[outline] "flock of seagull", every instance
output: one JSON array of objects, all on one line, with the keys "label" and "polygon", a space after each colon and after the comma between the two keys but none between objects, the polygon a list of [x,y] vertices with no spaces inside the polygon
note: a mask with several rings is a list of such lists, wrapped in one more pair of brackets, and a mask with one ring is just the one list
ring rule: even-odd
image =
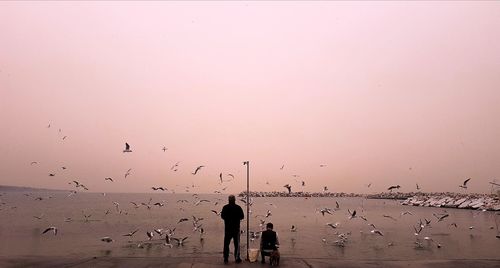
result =
[{"label": "flock of seagull", "polygon": [[[175,245],[181,247],[187,242],[190,236],[174,237],[177,227],[169,228],[164,227],[151,230],[145,230],[145,234],[147,238],[147,242],[141,242],[136,246],[143,247],[157,236],[163,241],[165,246],[172,247]],[[424,243],[420,238],[425,230],[431,228],[431,224],[441,224],[449,219],[450,214],[445,210],[441,213],[433,213],[434,220],[424,219],[419,219],[412,228],[414,236],[417,238],[415,242],[416,248],[424,248]],[[369,221],[366,216],[362,215],[354,209],[347,208],[347,221],[350,221],[359,219],[365,222],[371,228],[370,233],[374,235],[382,237],[384,234],[381,229],[377,228],[374,223]],[[334,230],[337,238],[333,243],[343,248],[348,243],[351,232],[339,232],[343,224],[339,222],[329,222],[324,225]],[[259,230],[254,230],[249,233],[252,241],[259,238],[260,235],[265,228],[265,223],[270,220],[273,214],[271,210],[267,209],[265,213],[255,215],[254,218],[259,218]],[[204,239],[205,230],[202,223],[204,218],[192,216],[192,219],[186,218],[180,218],[177,223],[178,225],[191,220],[193,228],[192,231],[198,233],[200,241]],[[158,202],[153,202],[151,197],[148,202],[130,202],[135,210],[141,207],[151,210],[155,206],[159,208],[166,206],[166,201]],[[340,204],[336,200],[334,208],[322,207],[315,211],[325,217],[338,213],[341,209]],[[89,188],[80,181],[73,180],[67,183],[75,187],[66,197],[71,197],[79,192],[76,191],[80,189],[88,192]],[[213,201],[206,199],[200,199],[197,194],[191,194],[195,199],[191,205],[198,206],[204,203],[211,203],[215,206],[219,205],[222,199],[218,198]],[[234,181],[235,176],[229,173],[225,175],[221,172],[219,175],[219,184],[222,186],[226,183]],[[40,234],[45,235],[51,232],[54,236],[58,234],[57,226],[49,226]],[[113,202],[114,210],[119,214],[128,215],[128,211],[121,209],[121,205],[115,201]],[[444,245],[427,235],[423,239],[439,248]],[[125,233],[121,236],[131,238],[139,232],[139,227],[133,230]],[[110,243],[116,241],[112,237],[106,236],[99,239],[103,242]],[[151,189],[155,191],[168,191],[167,187],[161,186],[152,186]],[[129,143],[125,143],[125,147],[122,153],[133,153]],[[206,166],[198,165],[191,174],[196,175]],[[86,214],[82,211],[84,222],[90,222],[92,215]],[[458,187],[466,189],[471,178],[468,178]],[[220,218],[220,211],[216,209],[209,209],[209,212]],[[399,190],[401,185],[393,185],[387,188],[388,191]],[[287,188],[288,194],[292,193],[292,184],[287,184],[282,187]],[[30,194],[24,194],[38,201],[44,200],[42,196],[35,197]],[[400,217],[414,215],[409,211],[402,211]],[[180,162],[176,162],[170,169],[177,172]],[[399,221],[395,217],[383,214],[382,217],[395,221]],[[299,228],[295,225],[291,225],[290,232],[297,232]],[[225,186],[220,189],[213,192],[219,194],[226,190],[228,186]],[[131,168],[124,173],[124,179],[132,174]],[[179,199],[175,203],[190,203],[187,199]],[[305,186],[306,182],[303,180],[296,180],[300,186]],[[460,228],[454,221],[447,225],[456,228]],[[43,219],[44,214],[33,216],[37,220]],[[105,177],[104,181],[114,182],[114,179],[110,177]],[[249,207],[254,206],[254,199],[250,197]],[[194,188],[195,184],[185,187],[188,193],[190,188]],[[66,222],[70,222],[74,220],[68,217],[63,220]],[[37,165],[39,161],[31,161],[30,165]],[[247,203],[247,198],[243,197],[240,202]],[[105,216],[112,212],[109,208],[105,213]],[[328,187],[324,186],[322,190],[327,193]],[[163,146],[162,151],[165,152],[169,149]],[[48,176],[53,177],[57,175],[52,172]],[[327,238],[322,238],[323,243],[327,243]],[[497,225],[497,233],[496,237],[500,238]],[[267,204],[276,208],[275,204],[269,203]],[[394,245],[394,242],[389,242],[388,246]],[[372,182],[365,186],[369,188],[372,184]],[[419,184],[416,184],[417,190],[420,190]],[[325,163],[320,165],[320,167],[326,167]],[[281,165],[280,170],[283,170],[285,166]],[[297,179],[300,175],[292,175]],[[475,227],[471,226],[467,228],[471,230]],[[65,170],[67,169],[64,165],[61,169]],[[65,140],[68,136],[65,136],[61,139]],[[493,225],[489,229],[494,229]],[[49,195],[48,199],[53,198]],[[49,123],[48,128],[51,127]]]}]

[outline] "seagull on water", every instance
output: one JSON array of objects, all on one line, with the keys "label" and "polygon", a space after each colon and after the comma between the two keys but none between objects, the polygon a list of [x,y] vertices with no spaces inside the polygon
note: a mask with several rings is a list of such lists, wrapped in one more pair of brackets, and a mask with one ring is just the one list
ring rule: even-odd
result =
[{"label": "seagull on water", "polygon": [[328,223],[325,225],[332,227],[330,228],[335,229],[341,224],[338,222],[334,224],[332,223]]},{"label": "seagull on water", "polygon": [[106,236],[107,237],[103,237],[102,236],[101,241],[108,243],[115,241],[111,238]]},{"label": "seagull on water", "polygon": [[152,241],[154,234],[152,231],[147,231],[146,233],[150,241],[151,239]]}]

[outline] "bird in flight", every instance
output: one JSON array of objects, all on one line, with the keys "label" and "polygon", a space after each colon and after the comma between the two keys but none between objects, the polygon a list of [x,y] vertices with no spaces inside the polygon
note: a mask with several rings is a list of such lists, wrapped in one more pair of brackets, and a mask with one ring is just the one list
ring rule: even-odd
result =
[{"label": "bird in flight", "polygon": [[169,149],[167,148],[166,148],[164,145],[162,149],[164,153],[165,152],[167,152],[165,151]]},{"label": "bird in flight", "polygon": [[381,231],[374,229],[376,230],[371,230],[371,233],[381,235],[379,236],[383,236],[383,233]]},{"label": "bird in flight", "polygon": [[386,190],[388,190],[392,192],[393,189],[398,189],[402,187],[399,185],[393,186],[395,185],[391,186]]},{"label": "bird in flight", "polygon": [[220,214],[222,213],[215,210],[211,210],[212,212],[218,216],[222,215]]},{"label": "bird in flight", "polygon": [[109,177],[103,179],[106,180],[104,181],[108,180],[112,182],[113,182],[113,179]]},{"label": "bird in flight", "polygon": [[202,165],[200,166],[198,166],[192,174],[192,175],[196,175],[199,170],[205,166]]},{"label": "bird in flight", "polygon": [[38,162],[36,161],[34,161],[29,164],[31,165],[38,164]]},{"label": "bird in flight", "polygon": [[50,231],[53,231],[54,235],[58,235],[57,234],[58,231],[56,227],[52,226],[44,230],[42,234],[44,234]]},{"label": "bird in flight", "polygon": [[470,178],[469,178],[465,180],[462,185],[460,185],[458,186],[464,189],[467,189],[467,183],[472,179]]},{"label": "bird in flight", "polygon": [[125,178],[131,174],[130,171],[133,169],[130,169],[132,168],[128,169],[124,176]]},{"label": "bird in flight", "polygon": [[127,236],[131,237],[140,229],[137,229],[129,233],[123,235],[123,236]]},{"label": "bird in flight", "polygon": [[171,168],[171,170],[172,170],[176,171],[176,169],[177,171],[176,166],[177,168],[180,162],[176,162]]},{"label": "bird in flight", "polygon": [[172,236],[172,239],[176,241],[178,246],[183,246],[184,241],[189,237],[185,237],[181,239],[179,238],[173,238]]},{"label": "bird in flight", "polygon": [[350,214],[349,219],[355,218],[356,216],[356,210],[354,210],[351,212],[348,208],[348,213]]},{"label": "bird in flight", "polygon": [[289,195],[291,192],[291,185],[287,184],[283,186],[283,187],[287,188]]},{"label": "bird in flight", "polygon": [[283,164],[280,169],[281,170],[283,170],[284,166]]},{"label": "bird in flight", "polygon": [[130,149],[130,145],[127,143],[125,143],[125,150],[123,150],[124,153],[128,152],[132,152]]}]

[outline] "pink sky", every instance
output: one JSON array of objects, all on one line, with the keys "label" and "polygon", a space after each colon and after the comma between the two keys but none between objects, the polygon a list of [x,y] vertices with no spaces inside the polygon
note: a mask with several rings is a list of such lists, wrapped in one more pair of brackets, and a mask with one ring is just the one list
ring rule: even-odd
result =
[{"label": "pink sky", "polygon": [[[164,186],[181,192],[186,185],[197,184],[196,192],[211,192],[222,187],[217,184],[219,173],[232,173],[237,177],[226,192],[238,192],[246,188],[244,160],[251,161],[251,187],[255,190],[282,190],[285,183],[293,184],[294,190],[319,191],[326,185],[332,191],[361,192],[381,191],[394,184],[401,184],[403,191],[413,191],[417,182],[426,191],[460,191],[459,184],[470,176],[469,192],[490,192],[488,181],[500,178],[500,4],[496,2],[353,2],[103,2],[1,2],[0,7],[0,117],[3,126],[0,133],[0,184],[70,189],[68,182],[76,178],[94,191],[149,191],[151,186]],[[294,173],[307,182],[303,189],[293,180]],[[122,153],[125,141],[131,144],[133,153]],[[207,166],[195,176],[189,174],[199,165]],[[177,173],[169,169],[177,161],[181,161]],[[123,175],[130,167],[133,174],[124,180]],[[105,182],[103,177],[113,177],[115,183]],[[32,160],[41,164],[30,166]]]}]

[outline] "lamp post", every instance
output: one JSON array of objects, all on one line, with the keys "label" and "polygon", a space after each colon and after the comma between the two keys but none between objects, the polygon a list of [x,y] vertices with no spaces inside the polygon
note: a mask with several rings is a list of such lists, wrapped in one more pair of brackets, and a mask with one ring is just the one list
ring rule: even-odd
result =
[{"label": "lamp post", "polygon": [[243,165],[246,165],[247,169],[247,184],[246,199],[247,217],[246,215],[247,221],[247,225],[246,232],[247,244],[246,242],[247,247],[246,254],[246,260],[249,261],[249,161],[245,161],[244,160]]}]

